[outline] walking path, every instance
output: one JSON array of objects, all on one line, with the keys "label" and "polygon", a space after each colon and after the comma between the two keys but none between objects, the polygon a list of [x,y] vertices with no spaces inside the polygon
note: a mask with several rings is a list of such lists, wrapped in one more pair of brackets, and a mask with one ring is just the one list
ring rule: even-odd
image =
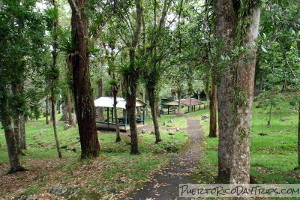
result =
[{"label": "walking path", "polygon": [[163,169],[161,173],[155,175],[153,180],[145,185],[145,187],[128,197],[131,199],[138,200],[153,200],[151,199],[160,200],[168,200],[187,199],[185,198],[179,198],[179,184],[194,183],[191,177],[194,171],[197,167],[198,162],[201,156],[200,145],[200,141],[203,136],[203,132],[198,120],[192,117],[188,117],[187,120],[188,127],[187,130],[189,137],[188,143],[182,153],[173,157],[167,167]]}]

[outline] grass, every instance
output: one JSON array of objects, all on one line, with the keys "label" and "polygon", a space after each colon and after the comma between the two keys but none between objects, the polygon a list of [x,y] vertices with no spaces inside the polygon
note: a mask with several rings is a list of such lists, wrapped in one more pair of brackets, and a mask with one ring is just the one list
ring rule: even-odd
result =
[{"label": "grass", "polygon": [[[118,194],[121,199],[123,194],[130,192],[140,187],[151,178],[153,173],[158,170],[168,162],[167,154],[173,154],[178,152],[184,145],[187,138],[185,130],[174,131],[175,135],[169,135],[169,130],[161,130],[161,134],[162,142],[155,144],[155,136],[149,131],[144,131],[144,133],[139,133],[139,145],[140,155],[130,155],[130,137],[125,133],[121,133],[122,142],[115,143],[115,134],[112,132],[99,132],[99,139],[101,147],[101,156],[94,160],[80,161],[80,146],[78,129],[75,127],[65,130],[63,122],[58,122],[58,136],[62,150],[63,160],[58,159],[55,144],[52,125],[46,125],[44,120],[30,121],[26,124],[27,144],[28,149],[23,152],[27,155],[20,157],[22,165],[30,171],[23,173],[19,173],[11,175],[4,175],[9,166],[4,134],[0,134],[0,181],[9,181],[13,176],[13,183],[0,186],[0,198],[10,198],[18,196],[22,194],[26,196],[32,194],[45,195],[48,189],[55,185],[79,185],[89,191],[93,191],[101,196],[101,199],[108,199]],[[186,127],[186,123],[185,118],[179,118],[172,116],[161,116],[160,121],[174,120],[166,124],[182,127]],[[55,197],[47,197],[51,199]],[[30,187],[27,183],[30,182]]]},{"label": "grass", "polygon": [[[166,127],[183,128],[187,128],[187,125],[185,117],[178,117],[178,116],[174,114],[167,115],[163,114],[165,115],[160,115],[162,116],[158,119],[160,127]],[[153,124],[152,119],[147,118],[146,121],[146,123],[151,124]]]},{"label": "grass", "polygon": [[[269,114],[267,108],[255,108],[256,102],[253,109],[253,119],[252,128],[250,133],[251,143],[251,153],[250,157],[251,163],[251,168],[250,172],[257,184],[300,184],[300,171],[294,171],[294,169],[297,165],[297,135],[298,111],[291,108],[288,101],[281,101],[276,109],[272,113],[271,127],[267,127],[267,123]],[[208,138],[209,122],[205,121],[201,121],[205,131],[206,139],[206,149],[203,157],[199,165],[200,170],[198,170],[195,176],[197,177],[199,183],[216,183],[218,161],[217,160],[218,138]],[[209,110],[205,110],[192,114],[195,115],[209,115]],[[268,135],[260,136],[261,132]]]},{"label": "grass", "polygon": [[[154,135],[149,131],[139,134],[139,148],[142,154],[134,156],[129,155],[130,139],[127,135],[122,134],[122,143],[115,143],[115,134],[100,132],[99,137],[102,152],[101,157],[94,160],[88,160],[82,161],[78,159],[80,155],[80,146],[78,140],[78,128],[63,129],[63,123],[59,122],[58,132],[64,158],[61,160],[57,159],[54,143],[54,138],[51,125],[45,125],[44,120],[30,121],[27,125],[27,136],[28,148],[25,152],[27,156],[21,158],[22,164],[32,171],[13,175],[14,179],[18,179],[23,183],[16,188],[0,188],[0,198],[6,198],[22,194],[45,194],[46,189],[55,184],[66,185],[79,185],[101,195],[101,199],[120,198],[125,194],[143,186],[144,182],[151,179],[153,173],[166,164],[168,159],[164,156],[168,153],[175,153],[184,145],[186,138],[186,131],[181,129],[187,127],[186,118],[173,115],[162,115],[158,122],[163,127],[161,131],[163,142],[157,145],[154,144]],[[294,183],[299,184],[299,171],[293,171],[297,164],[297,118],[298,114],[287,102],[281,101],[279,107],[273,110],[271,123],[271,127],[267,127],[268,115],[268,110],[264,108],[253,108],[253,123],[250,135],[251,141],[251,174],[258,184],[275,184]],[[209,120],[201,120],[206,137],[204,155],[199,164],[199,169],[194,173],[199,183],[215,183],[217,174],[217,154],[218,138],[208,138]],[[0,134],[0,169],[7,170],[8,163],[4,134]],[[186,116],[192,116],[198,119],[209,115],[209,111],[206,109],[186,114]],[[168,125],[174,128],[182,128],[174,135],[169,135]],[[1,177],[5,180],[12,180],[2,173]],[[152,124],[151,119],[147,119],[146,124]],[[263,136],[259,135],[261,133],[268,134]],[[43,134],[37,136],[38,132]]]}]

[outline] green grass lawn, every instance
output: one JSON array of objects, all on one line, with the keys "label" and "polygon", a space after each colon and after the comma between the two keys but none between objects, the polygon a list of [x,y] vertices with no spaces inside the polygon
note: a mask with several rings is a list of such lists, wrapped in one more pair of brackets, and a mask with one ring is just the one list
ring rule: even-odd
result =
[{"label": "green grass lawn", "polygon": [[[251,141],[251,174],[257,183],[258,184],[300,184],[300,171],[295,171],[294,169],[297,165],[297,146],[298,114],[297,110],[291,108],[288,101],[282,101],[277,108],[273,110],[272,114],[271,127],[267,127],[267,123],[269,114],[267,108],[253,108],[253,123],[250,135]],[[218,138],[208,138],[209,125],[209,121],[201,121],[205,131],[206,141],[205,154],[199,165],[200,170],[198,171],[196,175],[200,183],[216,183],[217,167],[218,163],[217,160]],[[209,115],[209,110],[199,111],[199,115]],[[264,133],[268,135],[261,136],[260,133]],[[193,115],[197,115],[195,112]]]},{"label": "green grass lawn", "polygon": [[[125,132],[121,134],[122,142],[115,143],[115,133],[98,132],[101,146],[101,156],[94,160],[79,161],[80,149],[78,129],[74,127],[67,130],[63,130],[63,123],[59,121],[58,132],[63,155],[63,160],[58,160],[53,134],[52,125],[45,125],[45,120],[31,121],[26,125],[28,149],[24,151],[27,156],[21,158],[21,163],[30,171],[7,176],[4,171],[8,169],[8,160],[5,141],[3,132],[0,136],[0,181],[7,181],[12,180],[17,187],[5,187],[0,189],[0,198],[8,198],[20,195],[38,194],[44,195],[48,188],[54,185],[77,185],[101,196],[101,199],[120,198],[125,194],[143,186],[144,182],[151,179],[153,173],[158,170],[167,163],[168,159],[165,155],[178,152],[184,145],[186,138],[186,130],[174,131],[176,135],[169,135],[167,128],[187,128],[186,117],[178,117],[174,115],[162,115],[159,119],[163,141],[159,145],[154,144],[155,138],[151,132],[139,133],[139,148],[142,154],[134,156],[129,155],[130,149],[130,139]],[[289,102],[281,102],[279,107],[273,110],[271,123],[271,127],[267,127],[268,111],[263,108],[253,108],[253,124],[251,132],[251,174],[257,183],[262,184],[299,183],[299,171],[293,171],[297,164],[297,112],[290,108]],[[215,183],[217,174],[217,152],[218,138],[208,138],[209,120],[201,120],[203,116],[208,116],[210,112],[206,109],[186,114],[185,116],[192,116],[200,120],[205,132],[205,150],[204,155],[199,164],[199,169],[194,173],[199,183]],[[152,119],[146,119],[146,124],[152,124]],[[259,135],[261,133],[268,134],[263,136]]]},{"label": "green grass lawn", "polygon": [[[12,176],[18,188],[6,186],[0,189],[0,198],[10,198],[23,194],[27,195],[32,194],[43,194],[47,189],[53,185],[79,185],[92,191],[101,196],[101,199],[109,199],[116,193],[122,197],[122,193],[127,193],[143,185],[145,181],[149,180],[154,172],[161,169],[169,160],[165,155],[177,153],[184,145],[187,138],[185,130],[174,131],[175,135],[169,135],[169,130],[161,130],[161,134],[162,142],[155,144],[155,137],[149,130],[144,133],[139,133],[139,145],[140,155],[130,155],[130,137],[122,131],[121,135],[122,141],[119,143],[115,143],[115,136],[114,132],[107,132],[99,131],[99,139],[101,147],[101,156],[94,160],[80,161],[80,146],[78,129],[75,127],[65,130],[63,122],[58,122],[58,136],[62,150],[63,160],[58,160],[55,144],[52,125],[46,125],[44,119],[36,121],[30,121],[26,124],[27,144],[28,149],[23,151],[27,156],[20,156],[21,162],[29,171],[25,173],[19,173],[11,175],[5,175],[5,171],[9,168],[4,134],[0,134],[0,182],[9,180]],[[172,116],[161,116],[160,122],[172,119],[172,122],[167,123],[181,127],[186,127],[186,123],[185,118],[179,118]],[[30,182],[30,186],[19,182],[25,181],[25,183]]]},{"label": "green grass lawn", "polygon": [[[158,120],[160,126],[163,127],[183,128],[187,128],[187,125],[185,117],[177,117],[177,115],[171,114],[170,115],[162,114],[160,118]],[[146,123],[151,124],[153,124],[153,122],[151,118],[147,118],[146,121]]]}]

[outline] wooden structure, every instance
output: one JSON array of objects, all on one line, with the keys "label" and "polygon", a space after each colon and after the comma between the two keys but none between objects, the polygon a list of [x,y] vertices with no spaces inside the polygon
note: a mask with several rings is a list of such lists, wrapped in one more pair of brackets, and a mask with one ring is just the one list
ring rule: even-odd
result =
[{"label": "wooden structure", "polygon": [[179,101],[177,100],[174,100],[172,101],[167,102],[161,104],[164,106],[167,106],[168,112],[168,116],[170,113],[170,108],[172,108],[176,107],[176,109],[179,105]]},{"label": "wooden structure", "polygon": [[[192,107],[192,111],[196,111],[196,106],[199,105],[199,110],[200,108],[200,106],[204,104],[205,107],[205,103],[194,98],[188,98],[186,99],[181,99],[181,102],[180,102],[182,106],[188,106],[188,112],[190,112],[190,107]],[[163,106],[167,106],[168,112],[168,116],[172,110],[170,110],[171,107],[171,109],[175,107],[176,107],[176,109],[178,108],[179,104],[179,100],[172,100],[174,101],[170,101],[162,103]]]},{"label": "wooden structure", "polygon": [[[114,115],[113,116],[114,110],[114,98],[112,97],[100,97],[94,101],[95,107],[101,107],[106,108],[107,115],[105,121],[96,121],[97,124],[102,124],[107,125],[108,128],[114,128],[116,125]],[[126,127],[129,123],[129,120],[126,114],[126,100],[122,98],[118,97],[117,98],[117,103],[116,107],[123,110],[125,114],[126,115],[122,117],[118,117],[119,126],[125,128],[126,131]],[[137,119],[135,120],[139,123],[143,123],[144,125],[145,119],[145,109],[146,103],[145,103],[139,99],[137,99],[136,102],[136,107],[142,107],[143,109],[143,114],[141,115],[137,115]],[[112,115],[109,114],[112,113]]]},{"label": "wooden structure", "polygon": [[188,112],[190,112],[190,106],[192,109],[192,111],[196,111],[196,107],[198,104],[200,109],[200,105],[205,104],[205,103],[194,98],[188,98],[186,99],[182,99],[181,102],[183,105],[188,106],[188,110],[189,108]]}]

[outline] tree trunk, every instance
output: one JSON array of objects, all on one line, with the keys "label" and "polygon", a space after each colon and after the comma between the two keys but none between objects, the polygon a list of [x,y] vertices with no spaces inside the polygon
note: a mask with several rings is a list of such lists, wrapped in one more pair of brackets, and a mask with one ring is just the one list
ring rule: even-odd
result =
[{"label": "tree trunk", "polygon": [[22,154],[20,147],[20,126],[19,128],[20,122],[20,116],[18,112],[16,113],[15,111],[15,116],[13,122],[14,120],[14,134],[16,143],[17,151],[19,155]]},{"label": "tree trunk", "polygon": [[156,115],[159,119],[161,117],[160,112],[160,110],[159,105],[161,100],[159,96],[157,95],[155,102],[155,108],[157,115]]},{"label": "tree trunk", "polygon": [[[271,104],[269,112],[269,117],[267,125],[269,129],[271,127],[271,123],[272,113],[273,104]],[[271,96],[271,98],[272,98],[272,97]]]},{"label": "tree trunk", "polygon": [[229,81],[231,78],[230,72],[226,71],[223,75],[221,79],[220,86],[219,84],[217,92],[218,110],[218,124],[219,132],[218,155],[218,179],[223,183],[229,183],[230,177],[231,166],[232,144],[232,137],[233,129],[232,124],[233,116],[230,109],[231,109],[233,98],[231,91],[232,85],[231,81]]},{"label": "tree trunk", "polygon": [[137,129],[136,122],[136,95],[137,83],[134,77],[130,77],[135,80],[129,81],[128,79],[129,87],[130,93],[127,93],[127,101],[126,108],[129,119],[130,130],[131,142],[131,150],[130,154],[139,154],[138,145]]},{"label": "tree trunk", "polygon": [[[246,15],[246,20],[252,22],[249,26],[245,35],[245,42],[244,44],[248,50],[245,54],[240,56],[238,65],[237,74],[236,94],[240,94],[240,89],[244,96],[240,99],[236,97],[236,103],[237,107],[236,114],[237,120],[235,124],[235,129],[233,135],[233,139],[234,143],[233,148],[232,162],[231,179],[231,184],[246,184],[250,183],[250,139],[249,135],[251,127],[252,121],[252,107],[254,95],[255,63],[256,65],[256,53],[257,49],[255,48],[254,44],[258,36],[259,27],[260,19],[260,9],[259,5],[254,5],[254,7],[250,8],[248,17]],[[239,103],[242,99],[243,103]]]},{"label": "tree trunk", "polygon": [[46,105],[46,114],[45,112],[46,116],[46,124],[48,125],[50,123],[49,118],[49,114],[50,116],[49,111],[49,98],[47,94],[45,101]]},{"label": "tree trunk", "polygon": [[216,137],[218,136],[217,121],[217,96],[216,79],[215,81],[216,77],[212,74],[211,75],[212,79],[211,84],[211,90],[209,95],[210,101],[209,105],[210,113],[210,124],[209,137]]},{"label": "tree trunk", "polygon": [[63,121],[67,122],[69,120],[68,117],[68,105],[66,100],[66,98],[62,104],[62,116],[59,121]]},{"label": "tree trunk", "polygon": [[66,93],[67,99],[67,104],[68,118],[69,124],[70,126],[74,126],[75,125],[72,114],[72,106],[71,95],[69,91]]},{"label": "tree trunk", "polygon": [[137,129],[136,124],[136,102],[137,82],[140,75],[140,71],[141,70],[137,69],[136,62],[136,48],[138,44],[140,36],[142,23],[143,9],[140,0],[135,0],[136,12],[136,25],[132,39],[132,41],[129,50],[130,65],[128,74],[125,75],[125,81],[127,89],[126,95],[127,97],[127,102],[126,107],[129,118],[130,129],[131,133],[131,154],[139,154],[138,145]]},{"label": "tree trunk", "polygon": [[2,97],[0,107],[1,105],[1,122],[5,132],[6,143],[7,143],[8,154],[10,165],[10,170],[8,171],[9,175],[10,173],[14,173],[19,171],[23,171],[25,170],[21,165],[19,159],[17,147],[16,139],[14,135],[14,131],[13,131],[11,118],[9,115],[8,102],[7,97]]},{"label": "tree trunk", "polygon": [[298,115],[298,167],[300,167],[300,102],[299,100]]},{"label": "tree trunk", "polygon": [[59,142],[57,134],[57,128],[56,111],[56,103],[53,88],[51,91],[51,103],[52,111],[51,113],[53,121],[53,128],[55,140],[56,146],[57,151],[59,159],[60,158],[62,158],[62,156]]},{"label": "tree trunk", "polygon": [[94,158],[99,156],[100,152],[100,146],[96,127],[95,112],[93,97],[91,86],[90,77],[90,73],[88,45],[89,36],[88,35],[88,17],[85,10],[86,8],[86,4],[85,0],[68,0],[69,3],[72,10],[71,27],[72,25],[72,42],[74,46],[74,51],[69,54],[69,58],[71,65],[71,72],[73,76],[73,89],[75,101],[75,107],[76,113],[79,129],[81,148],[82,151],[81,156],[82,159],[89,158]]},{"label": "tree trunk", "polygon": [[[19,102],[15,102],[18,104],[15,104],[12,110],[13,110],[14,114],[13,118],[14,130],[14,134],[16,143],[17,151],[19,155],[26,155],[21,151],[20,144],[20,111],[17,109],[21,109],[19,108],[23,106],[19,104],[21,103]],[[20,87],[21,85],[17,83],[13,83],[12,86],[12,92],[15,98],[18,100],[21,94],[21,89]]]},{"label": "tree trunk", "polygon": [[[228,182],[229,176],[231,184],[248,184],[250,181],[250,161],[249,133],[252,115],[252,109],[254,85],[256,49],[252,46],[258,34],[259,21],[260,17],[260,10],[256,1],[247,2],[250,4],[245,8],[238,2],[227,1],[221,0],[217,0],[215,4],[216,12],[216,35],[224,40],[224,47],[220,52],[224,55],[232,56],[228,50],[235,48],[235,45],[241,44],[233,44],[237,41],[243,40],[242,46],[246,46],[247,52],[239,56],[238,62],[233,58],[228,65],[231,67],[220,70],[219,76],[221,80],[218,90],[219,129],[219,149],[218,153],[219,163],[219,179],[223,182]],[[238,38],[238,20],[242,23],[250,22],[242,36],[243,38]],[[239,16],[240,9],[247,9],[247,16]]]},{"label": "tree trunk", "polygon": [[[98,88],[98,98],[102,97],[103,93],[103,83],[102,78],[97,82]],[[100,107],[98,109],[98,117],[100,121],[104,121],[103,109],[104,108]]]},{"label": "tree trunk", "polygon": [[178,89],[178,103],[179,101],[178,106],[178,111],[177,116],[182,116],[181,105],[181,89]]},{"label": "tree trunk", "polygon": [[[219,132],[218,155],[218,178],[221,183],[229,183],[230,179],[231,167],[232,143],[233,145],[232,136],[234,129],[232,122],[233,120],[233,114],[231,110],[233,106],[233,76],[232,72],[234,66],[229,64],[229,67],[225,67],[218,70],[218,77],[220,77],[217,93],[218,109],[218,124]],[[233,43],[235,36],[237,23],[236,14],[232,4],[232,1],[216,0],[215,5],[216,25],[216,36],[227,46],[220,50],[220,54],[226,55],[226,51],[229,48],[233,48]]]},{"label": "tree trunk", "polygon": [[148,88],[147,91],[148,89],[149,102],[151,110],[152,118],[154,127],[154,131],[156,139],[155,143],[157,144],[158,143],[161,141],[160,130],[159,131],[159,126],[157,118],[156,105],[155,98],[156,100],[155,93],[155,89],[153,88]]},{"label": "tree trunk", "polygon": [[118,117],[118,111],[116,106],[117,104],[117,100],[118,86],[115,85],[113,90],[114,104],[114,113],[116,128],[116,142],[120,142],[121,141],[120,132]]},{"label": "tree trunk", "polygon": [[26,144],[26,129],[25,124],[26,122],[24,114],[20,116],[20,149],[22,150],[27,149]]},{"label": "tree trunk", "polygon": [[[57,121],[56,116],[56,100],[55,93],[57,82],[59,78],[59,74],[57,65],[57,61],[58,51],[57,52],[58,46],[58,37],[57,33],[58,23],[58,17],[57,15],[53,22],[53,30],[52,37],[53,41],[52,48],[53,46],[52,55],[52,62],[50,78],[51,83],[51,92],[50,90],[51,96],[51,114],[53,122],[53,128],[56,146],[59,158],[62,158],[61,150],[60,147],[57,134]],[[55,10],[57,11],[57,7],[56,2],[55,0],[51,0],[53,1],[51,2]]]}]

